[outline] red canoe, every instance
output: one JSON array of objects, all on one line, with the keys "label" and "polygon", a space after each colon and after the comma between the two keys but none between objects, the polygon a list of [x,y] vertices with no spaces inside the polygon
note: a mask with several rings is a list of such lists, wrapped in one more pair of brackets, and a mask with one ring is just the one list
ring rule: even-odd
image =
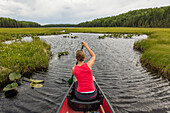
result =
[{"label": "red canoe", "polygon": [[75,98],[74,91],[75,83],[73,83],[70,87],[63,100],[57,112],[58,113],[115,113],[115,112],[109,102],[106,97],[97,83],[96,81],[96,87],[98,91],[98,95],[96,99],[92,101],[82,101]]}]

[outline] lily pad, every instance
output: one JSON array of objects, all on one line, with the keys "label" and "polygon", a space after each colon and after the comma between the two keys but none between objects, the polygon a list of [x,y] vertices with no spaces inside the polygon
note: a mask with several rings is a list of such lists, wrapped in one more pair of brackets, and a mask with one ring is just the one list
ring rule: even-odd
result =
[{"label": "lily pad", "polygon": [[9,77],[10,80],[13,81],[21,78],[21,74],[18,74],[14,72],[10,74]]},{"label": "lily pad", "polygon": [[14,83],[10,84],[8,84],[4,89],[3,87],[3,91],[9,91],[14,89],[19,86],[18,85],[15,81]]},{"label": "lily pad", "polygon": [[21,74],[16,74],[15,77],[15,79],[20,79],[21,78]]},{"label": "lily pad", "polygon": [[35,84],[40,83],[44,82],[44,80],[33,80],[31,77],[30,81],[33,83],[37,83]]},{"label": "lily pad", "polygon": [[15,79],[15,74],[17,73],[12,73],[9,75],[9,79],[12,81],[16,80]]},{"label": "lily pad", "polygon": [[40,88],[44,86],[42,84],[38,84],[30,83],[30,86],[34,88]]}]

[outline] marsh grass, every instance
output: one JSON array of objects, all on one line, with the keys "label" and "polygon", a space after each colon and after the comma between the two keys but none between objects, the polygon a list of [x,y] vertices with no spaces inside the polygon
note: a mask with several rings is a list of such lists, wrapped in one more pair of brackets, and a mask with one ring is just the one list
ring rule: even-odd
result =
[{"label": "marsh grass", "polygon": [[0,72],[0,79],[1,83],[7,77],[10,72],[15,72],[23,74],[28,73],[32,73],[32,72],[37,70],[38,69],[45,69],[48,67],[49,53],[50,55],[49,48],[50,50],[50,45],[49,45],[44,42],[40,40],[34,40],[31,42],[25,42],[17,43],[17,42],[10,44],[0,44],[0,67],[1,65]]},{"label": "marsh grass", "polygon": [[67,34],[67,32],[61,32],[64,30],[60,28],[0,28],[0,39],[1,43],[3,41],[17,39],[17,37],[33,36],[48,35],[54,35],[63,34]]}]

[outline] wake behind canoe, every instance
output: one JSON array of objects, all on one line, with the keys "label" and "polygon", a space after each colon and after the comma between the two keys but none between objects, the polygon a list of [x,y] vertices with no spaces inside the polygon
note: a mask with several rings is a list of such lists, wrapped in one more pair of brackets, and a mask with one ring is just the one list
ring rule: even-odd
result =
[{"label": "wake behind canoe", "polygon": [[98,93],[97,98],[95,100],[91,101],[83,101],[76,99],[74,94],[75,88],[74,90],[75,86],[75,83],[72,84],[69,89],[60,105],[60,107],[58,109],[57,113],[92,113],[90,112],[97,113],[115,113],[112,107],[104,94],[99,86],[97,82],[96,81],[96,86]]}]

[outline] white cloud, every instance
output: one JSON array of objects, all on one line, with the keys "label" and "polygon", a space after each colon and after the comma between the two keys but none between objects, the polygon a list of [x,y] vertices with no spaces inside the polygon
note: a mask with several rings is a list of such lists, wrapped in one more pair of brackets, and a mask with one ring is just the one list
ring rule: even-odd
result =
[{"label": "white cloud", "polygon": [[144,8],[157,7],[170,5],[170,1],[168,0],[0,0],[0,17],[2,16],[14,18],[20,20],[24,20],[35,21],[43,24],[46,23],[78,23],[84,21],[91,20],[97,18],[116,15],[127,12],[127,11],[131,10]]}]

